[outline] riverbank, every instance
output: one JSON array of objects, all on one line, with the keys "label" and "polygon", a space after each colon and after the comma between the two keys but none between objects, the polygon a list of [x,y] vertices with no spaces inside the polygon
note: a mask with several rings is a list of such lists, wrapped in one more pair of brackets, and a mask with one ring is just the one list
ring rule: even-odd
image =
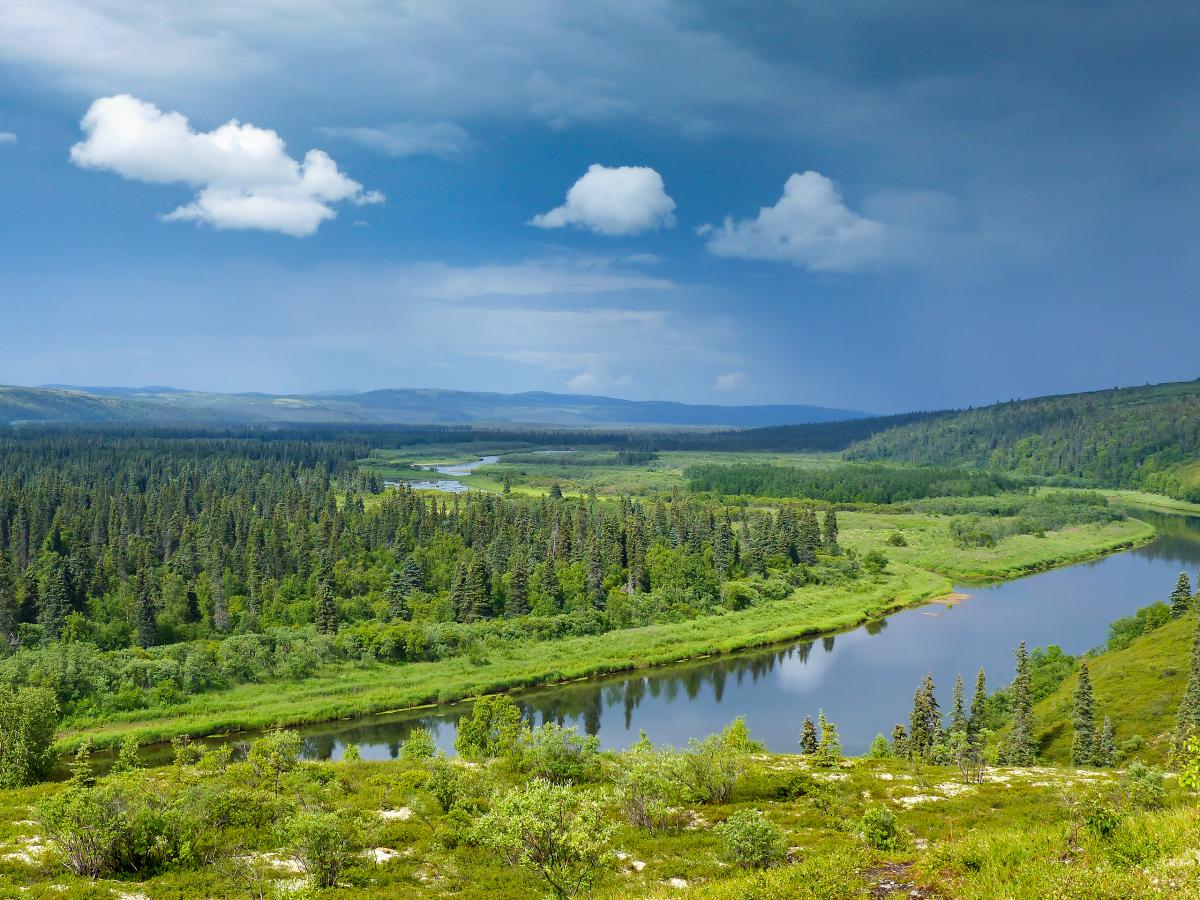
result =
[{"label": "riverbank", "polygon": [[[1003,541],[991,556],[992,569],[976,551],[963,551],[956,566],[953,552],[942,546],[944,573],[908,561],[927,558],[935,545],[936,529],[912,527],[919,517],[872,513],[847,513],[843,543],[861,553],[881,545],[892,559],[884,575],[847,585],[802,588],[787,599],[719,615],[550,642],[492,645],[473,660],[463,657],[423,663],[332,666],[316,676],[302,681],[240,686],[199,696],[168,710],[140,710],[108,717],[103,722],[67,721],[60,733],[58,748],[67,752],[89,737],[96,747],[112,746],[131,733],[143,743],[159,742],[181,734],[201,736],[289,725],[306,725],[460,700],[489,693],[526,689],[642,669],[844,631],[886,614],[950,595],[955,582],[976,571],[1011,571],[1015,558],[1019,575],[1055,565],[1057,561],[1095,558],[1151,538],[1154,527],[1136,520],[1070,529],[1041,538],[1018,535]],[[892,528],[902,528],[913,540],[906,548],[883,544]]]}]

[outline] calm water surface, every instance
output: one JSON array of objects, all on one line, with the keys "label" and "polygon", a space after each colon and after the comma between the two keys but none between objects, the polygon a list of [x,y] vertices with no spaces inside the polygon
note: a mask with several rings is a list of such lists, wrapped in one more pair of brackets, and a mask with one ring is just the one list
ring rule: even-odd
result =
[{"label": "calm water surface", "polygon": [[[793,751],[803,717],[822,709],[838,726],[847,753],[863,753],[876,733],[889,733],[893,723],[906,720],[917,683],[929,671],[934,676],[944,708],[948,706],[955,676],[962,673],[969,698],[978,668],[985,667],[993,689],[1011,681],[1014,648],[1024,639],[1030,647],[1057,644],[1073,655],[1104,643],[1109,622],[1168,595],[1180,570],[1195,574],[1200,562],[1200,519],[1138,512],[1139,517],[1152,518],[1162,533],[1153,543],[1133,551],[992,586],[958,588],[971,598],[951,608],[934,604],[897,613],[851,631],[770,650],[750,652],[525,693],[516,697],[530,721],[573,725],[598,737],[605,748],[626,748],[643,728],[654,742],[683,746],[689,738],[718,731],[737,715],[744,715],[753,735],[775,752]],[[470,707],[461,705],[411,713],[326,724],[304,730],[306,756],[338,759],[346,743],[358,744],[364,759],[385,759],[395,756],[407,732],[420,725],[431,729],[440,747],[451,753],[457,721]]]}]

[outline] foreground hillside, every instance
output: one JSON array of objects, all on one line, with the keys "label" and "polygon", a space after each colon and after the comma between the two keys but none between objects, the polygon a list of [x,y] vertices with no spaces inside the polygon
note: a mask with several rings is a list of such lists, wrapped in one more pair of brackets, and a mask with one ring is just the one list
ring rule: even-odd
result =
[{"label": "foreground hillside", "polygon": [[1003,403],[939,416],[878,433],[848,450],[848,456],[863,460],[891,460],[926,464],[978,466],[1029,475],[1070,477],[1108,486],[1139,488],[1190,500],[1200,500],[1200,482],[1195,464],[1200,458],[1200,380],[1059,396]]},{"label": "foreground hillside", "polygon": [[550,724],[530,731],[501,703],[477,706],[458,760],[432,755],[429,736],[417,731],[392,762],[300,763],[298,737],[279,731],[253,745],[245,762],[180,743],[174,765],[155,770],[131,769],[95,781],[85,760],[77,761],[73,782],[0,792],[0,894],[14,897],[167,898],[302,896],[352,898],[462,897],[467,898],[589,897],[804,898],[1160,898],[1200,896],[1195,796],[1153,771],[1110,772],[1030,767],[941,767],[880,747],[874,759],[840,759],[834,734],[808,755],[762,755],[738,723],[679,752],[640,745],[622,754],[599,753],[593,741]]}]

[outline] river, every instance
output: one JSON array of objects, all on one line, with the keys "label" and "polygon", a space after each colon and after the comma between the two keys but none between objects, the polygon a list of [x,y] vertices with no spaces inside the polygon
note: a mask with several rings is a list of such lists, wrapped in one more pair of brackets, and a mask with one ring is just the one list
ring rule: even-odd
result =
[{"label": "river", "polygon": [[[555,721],[597,735],[605,748],[627,748],[643,728],[654,742],[683,746],[687,740],[720,730],[737,715],[744,715],[754,737],[776,752],[793,752],[803,718],[822,709],[838,726],[846,753],[862,754],[877,733],[890,733],[892,723],[906,721],[915,688],[927,672],[934,676],[943,708],[949,708],[955,675],[962,673],[969,699],[979,667],[985,667],[992,689],[1011,681],[1014,649],[1022,639],[1031,647],[1057,644],[1073,655],[1104,644],[1109,623],[1169,594],[1181,570],[1195,578],[1200,559],[1200,518],[1137,512],[1160,528],[1160,535],[1146,546],[1096,560],[989,586],[959,586],[970,598],[952,607],[935,604],[905,610],[847,632],[767,650],[752,651],[522,693],[516,699],[532,722]],[[320,725],[303,729],[307,758],[339,758],[346,743],[358,744],[363,759],[393,758],[406,734],[417,725],[431,729],[439,746],[452,753],[457,719],[469,709],[466,704]]]}]

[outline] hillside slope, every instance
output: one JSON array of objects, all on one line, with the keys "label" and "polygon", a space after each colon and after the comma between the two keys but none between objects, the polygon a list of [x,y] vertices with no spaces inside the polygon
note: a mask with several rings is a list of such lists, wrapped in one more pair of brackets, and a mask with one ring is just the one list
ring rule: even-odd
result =
[{"label": "hillside slope", "polygon": [[291,395],[207,393],[160,387],[136,388],[108,388],[56,386],[51,388],[0,387],[0,424],[19,422],[132,422],[153,423],[204,422],[228,424],[288,423],[397,424],[434,425],[511,424],[566,426],[629,425],[743,428],[840,421],[866,416],[862,412],[807,405],[717,406],[661,401],[635,401],[599,396],[531,392],[516,394],[425,389],[395,389],[353,393]]},{"label": "hillside slope", "polygon": [[[1096,717],[1109,716],[1113,723],[1118,747],[1135,735],[1140,736],[1146,745],[1134,755],[1162,763],[1169,753],[1177,709],[1187,682],[1193,641],[1200,616],[1190,613],[1134,640],[1125,648],[1104,653],[1088,661],[1096,702]],[[1073,673],[1060,687],[1034,707],[1037,734],[1043,758],[1054,763],[1069,764],[1071,755],[1073,698],[1079,676]]]},{"label": "hillside slope", "polygon": [[1193,381],[1021,400],[937,416],[876,434],[847,450],[853,459],[903,461],[926,464],[979,466],[1030,475],[1074,477],[1107,486],[1138,488],[1190,500],[1200,500],[1200,468],[1192,464],[1200,459],[1200,382]]}]

